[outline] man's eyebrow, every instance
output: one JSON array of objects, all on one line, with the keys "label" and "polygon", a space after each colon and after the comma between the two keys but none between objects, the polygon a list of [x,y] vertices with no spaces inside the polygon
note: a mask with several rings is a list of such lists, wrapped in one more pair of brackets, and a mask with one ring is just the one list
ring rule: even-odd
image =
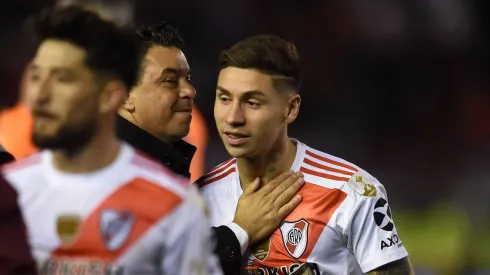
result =
[{"label": "man's eyebrow", "polygon": [[[267,96],[261,91],[259,90],[249,90],[251,91],[247,91],[242,94],[242,97],[259,97],[263,98]],[[228,95],[232,93],[228,90],[218,85],[216,89],[222,93]]]},{"label": "man's eyebrow", "polygon": [[64,68],[58,68],[56,67],[52,69],[52,72],[56,74],[72,74],[73,72],[73,70]]},{"label": "man's eyebrow", "polygon": [[222,93],[226,94],[230,94],[230,91],[218,85],[216,89]]},{"label": "man's eyebrow", "polygon": [[[74,70],[61,67],[54,67],[52,68],[51,69],[51,73],[56,74],[72,74]],[[35,64],[31,64],[29,67],[29,70],[34,71],[41,69],[39,68],[41,67]]]},{"label": "man's eyebrow", "polygon": [[252,97],[259,97],[263,98],[267,96],[261,91],[259,90],[250,90],[252,91],[248,91],[244,93],[243,92],[243,96]]},{"label": "man's eyebrow", "polygon": [[166,68],[161,71],[159,75],[162,76],[166,74],[171,74],[180,75],[186,73],[189,75],[191,74],[191,71],[189,70],[182,69],[170,68]]},{"label": "man's eyebrow", "polygon": [[176,74],[176,76],[179,72],[179,70],[178,69],[170,68],[165,68],[167,69],[163,69],[159,75],[162,76],[166,74]]}]

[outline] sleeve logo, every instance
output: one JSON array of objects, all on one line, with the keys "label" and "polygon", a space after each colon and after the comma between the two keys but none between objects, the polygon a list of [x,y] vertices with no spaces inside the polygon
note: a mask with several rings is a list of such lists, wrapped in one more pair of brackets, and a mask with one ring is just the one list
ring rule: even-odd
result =
[{"label": "sleeve logo", "polygon": [[387,202],[384,198],[379,198],[374,207],[374,213],[373,211],[374,220],[377,226],[381,228],[382,230],[391,232],[394,228],[394,225],[392,217],[391,210],[388,203]]},{"label": "sleeve logo", "polygon": [[372,180],[370,176],[367,174],[362,172],[358,172],[353,175],[352,176],[347,183],[353,190],[360,194],[364,196],[373,197],[377,195],[377,191],[375,186],[372,184]]}]

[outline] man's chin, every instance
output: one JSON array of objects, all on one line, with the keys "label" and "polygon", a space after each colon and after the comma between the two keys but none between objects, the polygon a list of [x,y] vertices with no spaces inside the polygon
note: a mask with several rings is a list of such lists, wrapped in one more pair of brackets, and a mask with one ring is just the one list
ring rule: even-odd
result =
[{"label": "man's chin", "polygon": [[63,146],[64,142],[58,138],[57,137],[45,136],[37,134],[33,134],[32,138],[32,142],[37,148],[44,149],[57,149]]},{"label": "man's chin", "polygon": [[171,139],[178,141],[177,140],[183,139],[189,135],[190,131],[190,129],[189,128],[185,128],[175,132],[170,136],[174,138]]},{"label": "man's chin", "polygon": [[73,152],[79,151],[81,149],[89,142],[93,134],[92,130],[88,128],[83,128],[82,130],[76,131],[67,131],[69,130],[58,131],[56,134],[50,135],[34,131],[32,135],[32,141],[35,146],[40,149],[57,150],[61,149]]},{"label": "man's chin", "polygon": [[245,158],[250,157],[250,155],[249,151],[242,147],[236,147],[228,145],[225,145],[227,151],[230,156],[234,158]]}]

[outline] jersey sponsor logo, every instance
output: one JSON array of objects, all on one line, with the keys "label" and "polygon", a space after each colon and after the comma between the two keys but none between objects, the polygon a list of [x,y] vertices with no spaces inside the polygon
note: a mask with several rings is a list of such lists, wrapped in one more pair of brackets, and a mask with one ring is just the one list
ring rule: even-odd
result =
[{"label": "jersey sponsor logo", "polygon": [[109,209],[106,209],[101,212],[100,217],[100,228],[103,242],[107,249],[111,251],[114,251],[120,248],[127,240],[132,230],[135,219],[134,215],[129,211],[121,211]]},{"label": "jersey sponsor logo", "polygon": [[67,246],[73,243],[79,233],[82,222],[81,216],[70,214],[60,215],[57,219],[57,232],[63,246]]},{"label": "jersey sponsor logo", "polygon": [[399,248],[403,245],[399,238],[397,234],[393,234],[393,235],[391,238],[389,237],[384,240],[382,240],[380,246],[381,244],[381,250],[391,247],[395,245]]},{"label": "jersey sponsor logo", "polygon": [[300,263],[295,263],[293,264],[288,266],[274,267],[261,267],[258,269],[258,273],[261,275],[287,275],[293,273],[300,265]]},{"label": "jersey sponsor logo", "polygon": [[353,190],[360,194],[364,196],[373,197],[377,195],[377,191],[376,188],[373,183],[372,185],[372,180],[370,176],[367,174],[363,172],[358,172],[354,174],[353,174],[347,183]]},{"label": "jersey sponsor logo", "polygon": [[388,203],[387,202],[384,198],[379,198],[374,207],[374,211],[373,215],[376,225],[385,231],[393,231],[394,227],[391,210]]},{"label": "jersey sponsor logo", "polygon": [[320,274],[317,265],[312,263],[294,263],[290,265],[286,265],[278,267],[266,267],[260,266],[257,270],[259,275],[316,275]]},{"label": "jersey sponsor logo", "polygon": [[123,268],[121,267],[116,268],[107,262],[94,260],[88,260],[72,258],[52,258],[48,260],[43,262],[38,262],[38,270],[39,274],[46,275],[123,275]]},{"label": "jersey sponsor logo", "polygon": [[282,234],[283,242],[288,253],[293,257],[297,259],[301,257],[305,251],[307,246],[308,240],[308,230],[309,224],[306,220],[302,219],[295,222],[285,222],[281,225],[280,230]]}]

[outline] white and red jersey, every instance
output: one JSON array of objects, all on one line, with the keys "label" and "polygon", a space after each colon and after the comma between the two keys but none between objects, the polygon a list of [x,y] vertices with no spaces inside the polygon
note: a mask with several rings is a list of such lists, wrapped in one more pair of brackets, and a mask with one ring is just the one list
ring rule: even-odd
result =
[{"label": "white and red jersey", "polygon": [[[251,248],[249,252],[254,261],[260,268],[262,274],[290,274],[301,262],[317,263],[321,274],[361,274],[366,273],[386,264],[408,256],[395,228],[385,189],[376,179],[360,168],[346,161],[309,147],[296,140],[297,152],[291,170],[303,172],[305,183],[299,193],[302,197],[301,203],[284,221],[280,227],[267,239]],[[236,159],[231,159],[212,170],[198,182],[205,200],[211,213],[213,226],[226,225],[233,221],[239,197],[242,193]]]},{"label": "white and red jersey", "polygon": [[113,274],[121,275],[136,274],[222,274],[219,265],[219,259],[212,254],[211,226],[203,210],[203,201],[196,189],[188,184],[188,180],[177,176],[159,164],[139,153],[128,145],[123,143],[117,159],[109,166],[95,172],[75,174],[61,172],[54,167],[52,160],[52,152],[46,150],[4,167],[5,178],[15,187],[19,195],[19,200],[28,231],[29,240],[33,255],[38,263],[41,274],[82,274],[86,275]]}]

